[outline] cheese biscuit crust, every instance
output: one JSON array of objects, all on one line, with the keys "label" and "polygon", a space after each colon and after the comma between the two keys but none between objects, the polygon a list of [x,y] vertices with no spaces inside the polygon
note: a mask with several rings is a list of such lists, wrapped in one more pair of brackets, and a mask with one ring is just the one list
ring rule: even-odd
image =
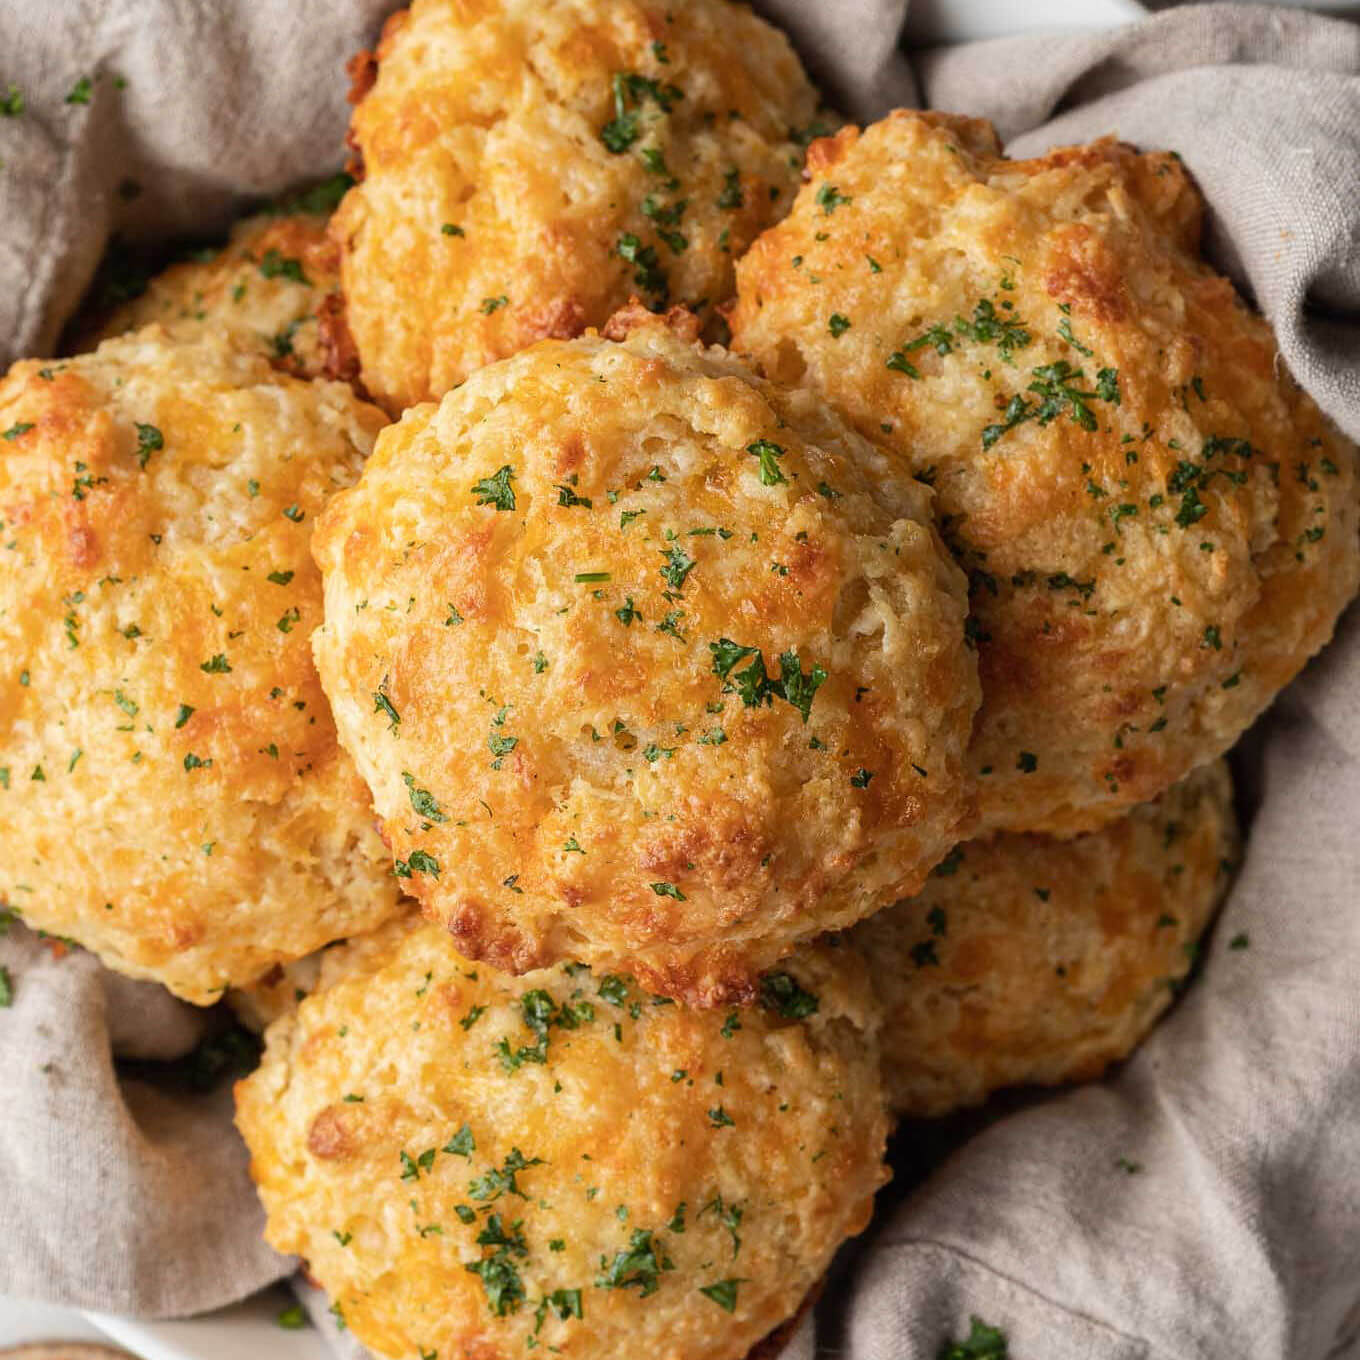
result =
[{"label": "cheese biscuit crust", "polygon": [[333,501],[313,541],[326,585],[326,620],[315,654],[343,741],[368,780],[403,882],[469,955],[516,973],[570,959],[631,972],[653,990],[701,1005],[751,997],[756,976],[801,940],[847,925],[920,886],[931,867],[973,826],[972,792],[963,765],[978,692],[972,655],[964,644],[965,583],[930,527],[930,494],[806,394],[781,393],[721,352],[690,346],[650,319],[617,344],[596,336],[543,344],[477,373],[439,405],[416,408],[385,432],[357,487]]},{"label": "cheese biscuit crust", "polygon": [[660,1360],[737,1360],[799,1309],[841,1241],[865,1227],[881,1183],[886,1131],[869,988],[850,949],[809,951],[763,986],[761,1006],[738,1012],[694,1012],[643,993],[623,978],[572,964],[513,979],[458,956],[446,932],[424,922],[379,932],[387,943],[347,965],[344,947],[327,953],[334,980],[270,1028],[262,1066],[237,1087],[237,1117],[267,1216],[266,1238],[279,1250],[301,1255],[355,1337],[382,1355],[511,1357],[535,1344],[574,1360],[643,1355]]},{"label": "cheese biscuit crust", "polygon": [[886,440],[937,492],[942,531],[968,574],[984,697],[973,753],[984,827],[1069,834],[1091,828],[1158,793],[1225,750],[1325,642],[1360,580],[1355,451],[1284,371],[1270,328],[1197,255],[1202,202],[1178,159],[1105,140],[1018,162],[1003,158],[989,124],[944,115],[896,113],[876,125],[813,144],[811,177],[789,218],[760,238],[741,264],[732,340],[778,382],[808,384],[867,434]]},{"label": "cheese biscuit crust", "polygon": [[683,302],[709,313],[733,292],[732,261],[792,203],[819,102],[785,37],[744,7],[721,0],[496,0],[422,0],[389,20],[374,62],[359,61],[351,134],[363,180],[345,199],[334,221],[348,321],[368,391],[394,414],[415,402],[439,398],[477,368],[544,338],[571,338],[603,322],[635,292],[654,307]]},{"label": "cheese biscuit crust", "polygon": [[310,653],[309,634],[321,619],[322,585],[308,550],[312,527],[329,494],[355,480],[383,418],[338,384],[301,383],[219,335],[177,343],[153,325],[72,360],[19,362],[0,386],[0,898],[33,926],[82,943],[118,971],[158,980],[186,999],[200,1003],[341,936],[374,926],[394,909],[398,896],[363,782],[340,746]]},{"label": "cheese biscuit crust", "polygon": [[1171,1003],[1197,955],[1199,940],[1227,890],[1238,849],[1230,776],[1221,760],[1195,773],[1159,799],[1093,833],[1068,840],[1005,833],[963,845],[937,869],[923,893],[872,918],[850,934],[867,957],[885,1014],[882,1036],[885,1082],[895,1112],[916,1118],[977,1104],[1000,1087],[1091,1080],[1132,1051]]},{"label": "cheese biscuit crust", "polygon": [[325,217],[306,213],[283,216],[261,215],[244,219],[233,228],[227,245],[219,251],[174,264],[152,279],[143,294],[113,311],[83,348],[93,348],[101,341],[156,322],[175,338],[194,339],[206,329],[227,329],[244,345],[259,351],[285,371],[308,379],[321,376],[328,364],[325,330],[319,321],[338,285],[338,249],[328,236]]}]

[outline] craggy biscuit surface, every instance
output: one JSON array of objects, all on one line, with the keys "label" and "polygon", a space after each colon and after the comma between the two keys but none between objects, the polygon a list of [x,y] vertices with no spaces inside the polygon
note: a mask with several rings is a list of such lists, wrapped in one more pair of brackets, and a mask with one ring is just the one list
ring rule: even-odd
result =
[{"label": "craggy biscuit surface", "polygon": [[812,177],[789,218],[760,238],[741,264],[732,340],[777,381],[807,383],[867,433],[888,441],[937,491],[942,531],[969,574],[984,696],[973,753],[984,826],[1065,834],[1090,828],[1159,792],[1226,749],[1327,638],[1358,582],[1356,452],[1284,372],[1269,326],[1196,256],[1201,201],[1176,157],[1103,141],[1016,163],[1002,158],[988,124],[949,116],[897,113],[859,133],[852,128],[811,148]]},{"label": "craggy biscuit surface", "polygon": [[271,359],[279,367],[303,377],[319,377],[327,362],[319,315],[338,282],[338,249],[327,235],[325,217],[302,213],[284,216],[261,215],[244,219],[233,228],[228,244],[216,253],[174,264],[152,279],[143,294],[113,311],[91,339],[90,346],[156,321],[176,338],[194,338],[206,328],[221,326]]},{"label": "craggy biscuit surface", "polygon": [[1192,963],[1200,936],[1227,889],[1238,845],[1227,766],[1221,761],[1203,768],[1159,798],[1096,832],[1068,840],[1004,833],[962,845],[934,874],[923,893],[864,922],[850,936],[866,955],[885,1014],[882,1036],[885,1082],[896,1113],[913,1116],[936,1115],[980,1102],[998,1087],[1089,1080],[1134,1048],[1167,1007]]},{"label": "craggy biscuit surface", "polygon": [[799,941],[850,923],[919,886],[932,866],[972,827],[972,793],[962,769],[978,687],[964,638],[965,582],[930,528],[929,494],[806,394],[781,393],[720,352],[685,344],[650,318],[619,344],[593,336],[545,343],[477,373],[439,405],[418,407],[385,431],[357,487],[332,502],[313,543],[326,583],[326,624],[316,637],[318,662],[343,741],[368,780],[403,882],[468,954],[517,972],[572,958],[633,972],[653,990],[707,1004],[750,995],[755,976]]},{"label": "craggy biscuit surface", "polygon": [[422,0],[390,19],[353,118],[350,139],[361,160],[362,182],[346,196],[332,227],[341,248],[346,312],[368,390],[393,413],[420,400],[437,399],[477,368],[540,339],[572,337],[603,322],[635,292],[655,307],[670,302],[712,306],[732,293],[732,263],[761,230],[788,209],[799,181],[806,130],[814,124],[818,101],[786,39],[743,6],[712,0],[675,5],[658,0]]},{"label": "craggy biscuit surface", "polygon": [[274,1247],[303,1257],[355,1337],[381,1354],[499,1357],[521,1354],[529,1343],[574,1360],[609,1360],[628,1353],[669,1360],[736,1360],[798,1309],[842,1240],[865,1227],[880,1183],[886,1130],[869,987],[851,950],[811,949],[764,983],[762,1005],[738,1012],[691,1011],[648,995],[621,978],[572,964],[513,979],[460,957],[444,930],[424,922],[389,926],[356,966],[345,965],[346,947],[327,952],[337,980],[271,1027],[262,1067],[237,1087],[238,1114]]},{"label": "craggy biscuit surface", "polygon": [[397,895],[363,782],[339,745],[308,645],[322,612],[321,580],[308,550],[312,527],[329,494],[356,479],[382,418],[340,385],[302,383],[219,336],[177,343],[155,325],[72,360],[17,363],[0,386],[0,897],[33,926],[79,941],[120,971],[158,980],[198,1003],[338,937],[373,926],[393,909]]}]

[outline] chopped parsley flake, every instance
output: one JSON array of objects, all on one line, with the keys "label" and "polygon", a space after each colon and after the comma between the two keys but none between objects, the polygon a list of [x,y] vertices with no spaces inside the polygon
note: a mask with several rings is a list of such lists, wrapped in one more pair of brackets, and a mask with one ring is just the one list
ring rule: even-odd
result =
[{"label": "chopped parsley flake", "polygon": [[560,1320],[565,1321],[573,1317],[580,1320],[583,1316],[582,1293],[580,1289],[571,1289],[557,1288],[540,1300],[535,1311],[535,1323],[534,1332],[536,1336],[546,1316],[551,1312],[555,1312]]},{"label": "chopped parsley flake", "polygon": [[163,433],[154,425],[136,422],[136,427],[138,439],[138,447],[137,454],[139,466],[145,468],[152,453],[162,450],[164,446]]},{"label": "chopped parsley flake", "polygon": [[628,985],[626,979],[616,974],[608,974],[599,979],[598,994],[608,1003],[621,1008],[628,1000]]},{"label": "chopped parsley flake", "polygon": [[1235,485],[1244,485],[1248,475],[1245,469],[1209,466],[1220,454],[1231,455],[1244,461],[1249,460],[1257,451],[1245,439],[1211,436],[1202,446],[1199,464],[1182,458],[1167,480],[1167,493],[1182,497],[1174,520],[1179,527],[1189,528],[1209,512],[1199,493],[1218,475]]},{"label": "chopped parsley flake", "polygon": [[769,486],[786,483],[787,479],[779,467],[777,460],[785,455],[785,449],[773,441],[760,439],[747,446],[747,452],[757,457],[759,461],[759,477],[762,484]]},{"label": "chopped parsley flake", "polygon": [[283,256],[277,249],[271,248],[266,251],[259,264],[259,271],[265,279],[284,278],[297,283],[310,286],[310,282],[305,276],[301,262],[297,259]]},{"label": "chopped parsley flake", "polygon": [[764,974],[760,981],[760,1004],[787,1019],[804,1019],[818,1012],[819,1000],[816,995],[807,991],[787,972],[779,971]]},{"label": "chopped parsley flake", "polygon": [[1035,404],[1018,393],[1013,396],[1005,409],[1002,422],[987,426],[982,433],[983,449],[991,448],[1005,433],[1031,418],[1042,427],[1064,413],[1084,430],[1093,431],[1098,428],[1098,419],[1088,403],[1098,399],[1118,406],[1121,402],[1117,372],[1109,367],[1098,371],[1095,390],[1086,390],[1076,385],[1085,379],[1081,368],[1074,369],[1066,360],[1034,368],[1027,390],[1041,399]]},{"label": "chopped parsley flake", "polygon": [[1079,342],[1071,331],[1070,321],[1065,318],[1057,326],[1057,334],[1073,348],[1089,358],[1093,355],[1093,350]]},{"label": "chopped parsley flake", "polygon": [[814,200],[822,209],[824,214],[831,215],[839,206],[850,203],[854,200],[850,196],[842,195],[834,184],[823,184],[818,190]]},{"label": "chopped parsley flake", "polygon": [[634,1229],[628,1247],[618,1252],[606,1268],[603,1260],[604,1273],[594,1281],[598,1288],[616,1289],[637,1288],[641,1298],[649,1297],[659,1288],[661,1273],[675,1268],[658,1243],[650,1230]]},{"label": "chopped parsley flake", "polygon": [[392,703],[385,690],[386,680],[378,690],[373,692],[371,696],[374,702],[374,713],[382,713],[389,721],[389,732],[396,733],[401,721],[400,715]]},{"label": "chopped parsley flake", "polygon": [[680,626],[685,614],[682,610],[673,610],[667,612],[662,621],[656,626],[655,631],[669,635],[683,644],[687,639]]},{"label": "chopped parsley flake", "polygon": [[572,477],[569,483],[557,484],[555,488],[559,492],[557,504],[561,507],[573,507],[577,506],[589,509],[593,507],[592,499],[577,495],[570,484],[575,482],[576,478]]},{"label": "chopped parsley flake", "polygon": [[744,204],[744,196],[740,181],[740,173],[737,167],[733,167],[724,173],[724,186],[716,201],[716,206],[721,209],[729,210],[741,208]]},{"label": "chopped parsley flake", "polygon": [[467,1158],[476,1150],[476,1144],[474,1136],[468,1124],[465,1122],[442,1149],[446,1154],[461,1156]]},{"label": "chopped parsley flake", "polygon": [[521,998],[522,1020],[535,1038],[533,1045],[513,1048],[508,1039],[503,1038],[494,1046],[506,1073],[513,1073],[526,1063],[544,1064],[547,1060],[550,1027],[554,1025],[566,1029],[575,1029],[595,1018],[594,1006],[589,1002],[567,1003],[558,1006],[549,993],[542,989],[533,989]]},{"label": "chopped parsley flake", "polygon": [[735,1311],[737,1300],[738,1286],[746,1280],[738,1278],[731,1278],[706,1286],[699,1287],[699,1292],[731,1314]]},{"label": "chopped parsley flake", "polygon": [[983,450],[989,449],[1007,433],[1031,417],[1033,413],[1031,405],[1023,396],[1017,393],[1010,400],[1004,410],[1002,421],[984,427],[981,437]]},{"label": "chopped parsley flake", "polygon": [[620,154],[628,150],[638,139],[641,134],[640,110],[649,98],[663,113],[668,113],[675,102],[683,97],[683,92],[672,84],[662,85],[657,81],[635,73],[615,73],[612,83],[615,116],[600,129],[600,139],[612,154]]},{"label": "chopped parsley flake", "polygon": [[501,731],[505,723],[509,707],[501,707],[493,718],[488,737],[488,747],[494,758],[490,768],[497,770],[501,768],[504,757],[512,752],[518,744],[518,737],[503,735]]},{"label": "chopped parsley flake", "polygon": [[395,859],[393,874],[399,878],[411,878],[416,872],[438,879],[441,871],[438,860],[423,849],[413,850],[407,860]]},{"label": "chopped parsley flake", "polygon": [[493,506],[498,511],[512,511],[517,507],[511,482],[515,476],[511,465],[503,465],[496,473],[473,484],[471,488],[479,506]]},{"label": "chopped parsley flake", "polygon": [[407,787],[410,804],[416,814],[429,822],[443,823],[448,820],[435,798],[429,791],[419,787],[411,774],[403,771],[402,778]]},{"label": "chopped parsley flake", "polygon": [[986,1324],[975,1315],[970,1320],[969,1336],[964,1341],[945,1341],[937,1352],[937,1360],[1008,1360],[1009,1356],[1007,1338],[1003,1332]]},{"label": "chopped parsley flake", "polygon": [[[492,1255],[476,1261],[465,1263],[465,1269],[481,1278],[491,1313],[497,1316],[505,1316],[516,1311],[525,1297],[525,1290],[517,1268],[511,1258],[511,1254],[526,1255],[527,1251],[522,1238],[517,1233]],[[493,1215],[478,1240],[481,1244],[494,1223],[499,1228],[499,1219]]]},{"label": "chopped parsley flake", "polygon": [[1083,370],[1073,368],[1065,360],[1034,369],[1029,390],[1043,398],[1033,417],[1043,426],[1065,411],[1074,423],[1091,432],[1097,428],[1097,419],[1087,402],[1098,399],[1119,404],[1119,394],[1114,370],[1102,369],[1098,375],[1096,391],[1083,390],[1074,385],[1083,379]]},{"label": "chopped parsley flake", "polygon": [[681,592],[687,577],[697,562],[676,544],[662,555],[666,557],[666,564],[658,570],[672,591]]},{"label": "chopped parsley flake", "polygon": [[971,322],[959,318],[955,323],[955,332],[958,336],[980,343],[995,343],[1003,363],[1012,364],[1014,351],[1025,348],[1031,343],[1032,338],[1024,322],[1017,317],[1008,317],[998,314],[991,299],[983,299],[976,304]]},{"label": "chopped parsley flake", "polygon": [[[807,675],[802,672],[800,657],[792,650],[779,656],[781,674],[778,680],[769,677],[761,649],[741,645],[726,637],[708,645],[713,658],[712,672],[723,680],[723,693],[736,692],[746,707],[770,705],[776,697],[784,699],[799,711],[804,723],[808,721],[815,694],[828,677],[823,667],[815,664]],[[748,657],[752,659],[750,665],[739,671],[736,666]]]},{"label": "chopped parsley flake", "polygon": [[495,1202],[504,1194],[510,1194],[525,1199],[529,1198],[519,1187],[516,1173],[543,1164],[540,1158],[525,1159],[518,1147],[512,1147],[510,1154],[506,1157],[500,1169],[493,1169],[468,1183],[468,1194],[480,1202]]},{"label": "chopped parsley flake", "polygon": [[428,1173],[432,1168],[436,1157],[436,1149],[432,1147],[422,1152],[414,1160],[405,1150],[401,1150],[399,1154],[401,1169],[400,1179],[404,1181],[414,1181],[419,1179],[422,1172]]},{"label": "chopped parsley flake", "polygon": [[624,233],[618,239],[615,250],[619,257],[635,266],[633,281],[642,291],[663,300],[668,296],[669,288],[667,277],[652,246],[643,244],[638,236],[632,233]]}]

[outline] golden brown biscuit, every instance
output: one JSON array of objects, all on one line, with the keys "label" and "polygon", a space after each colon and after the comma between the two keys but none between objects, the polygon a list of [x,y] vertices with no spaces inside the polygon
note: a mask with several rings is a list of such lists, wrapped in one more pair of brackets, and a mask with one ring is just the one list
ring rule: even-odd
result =
[{"label": "golden brown biscuit", "polygon": [[355,480],[383,418],[338,384],[303,384],[218,335],[177,343],[153,325],[70,361],[18,363],[0,385],[0,895],[35,927],[76,939],[123,973],[158,979],[188,1000],[204,1002],[332,939],[376,925],[398,898],[364,784],[340,746],[310,654],[309,634],[321,618],[322,588],[308,549],[312,527],[329,494]]},{"label": "golden brown biscuit", "polygon": [[391,945],[270,1028],[263,1065],[237,1088],[238,1120],[268,1217],[267,1239],[280,1250],[301,1255],[357,1339],[387,1356],[499,1356],[520,1355],[531,1342],[577,1360],[633,1354],[661,1360],[736,1360],[797,1309],[843,1239],[865,1227],[880,1183],[886,1130],[869,987],[851,950],[810,949],[764,985],[764,1005],[740,1012],[694,1012],[640,992],[622,978],[571,965],[514,979],[461,958],[438,926],[383,931]]},{"label": "golden brown biscuit", "polygon": [[477,373],[439,405],[416,408],[384,432],[360,482],[323,516],[313,545],[326,582],[326,623],[316,636],[317,658],[342,738],[373,790],[399,873],[432,918],[446,922],[463,952],[518,973],[570,958],[632,972],[654,990],[707,1005],[751,995],[755,976],[799,941],[852,922],[909,891],[972,825],[972,792],[962,769],[978,689],[964,638],[965,583],[930,527],[929,494],[807,395],[774,390],[722,352],[684,344],[653,319],[616,344],[594,336],[545,343]]},{"label": "golden brown biscuit", "polygon": [[81,348],[92,348],[101,341],[157,321],[175,338],[196,338],[206,327],[223,326],[249,346],[267,355],[279,367],[303,377],[319,377],[328,360],[318,315],[338,283],[338,249],[326,234],[326,218],[308,213],[284,216],[264,215],[244,219],[233,228],[229,242],[220,252],[174,264],[152,280],[144,293],[113,312]]},{"label": "golden brown biscuit", "polygon": [[1227,889],[1238,846],[1228,769],[1221,760],[1200,770],[1156,800],[1097,831],[1071,840],[1005,833],[963,845],[938,868],[923,893],[864,922],[850,936],[867,957],[885,1013],[882,1038],[886,1087],[896,1113],[911,1116],[938,1115],[979,1102],[1001,1086],[1090,1080],[1133,1049],[1167,1007],[1195,957],[1197,942]]},{"label": "golden brown biscuit", "polygon": [[731,295],[733,259],[792,202],[818,100],[786,39],[744,7],[721,0],[512,0],[502,3],[421,0],[389,21],[373,62],[359,63],[351,140],[361,163],[362,183],[350,192],[334,219],[349,323],[368,390],[393,413],[420,400],[437,399],[477,368],[544,338],[570,338],[601,324],[636,291],[655,307],[670,301],[713,305]]},{"label": "golden brown biscuit", "polygon": [[775,381],[808,383],[866,432],[886,439],[937,492],[943,532],[970,575],[984,697],[974,749],[984,826],[1068,834],[1098,825],[1223,752],[1327,638],[1357,584],[1356,452],[1283,371],[1271,331],[1196,254],[1201,202],[1177,158],[1104,141],[1017,163],[1002,158],[989,125],[955,117],[898,113],[860,133],[850,128],[810,152],[813,173],[790,218],[758,240],[740,266],[733,346],[753,354]]}]

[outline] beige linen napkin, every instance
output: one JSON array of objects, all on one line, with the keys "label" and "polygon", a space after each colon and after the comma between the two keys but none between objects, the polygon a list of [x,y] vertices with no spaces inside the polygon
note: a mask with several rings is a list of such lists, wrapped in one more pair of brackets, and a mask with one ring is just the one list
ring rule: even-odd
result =
[{"label": "beige linen napkin", "polygon": [[[1143,1050],[1110,1082],[1034,1103],[975,1136],[908,1198],[889,1190],[879,1224],[843,1256],[816,1320],[790,1344],[785,1360],[809,1360],[816,1349],[850,1360],[934,1360],[944,1338],[967,1334],[970,1313],[1007,1330],[1015,1360],[1328,1360],[1360,1352],[1360,723],[1360,621],[1352,615],[1339,640],[1245,742],[1236,761],[1251,825],[1247,859],[1197,985]],[[12,82],[25,98],[23,115],[0,118],[0,345],[7,358],[49,350],[112,232],[153,237],[218,228],[240,201],[334,169],[346,119],[342,65],[392,6],[385,0],[53,0],[0,7],[0,101]],[[1006,40],[917,56],[916,75],[926,103],[993,117],[1019,153],[1107,132],[1180,151],[1211,200],[1211,249],[1274,320],[1289,364],[1337,421],[1360,435],[1360,31],[1348,24],[1263,8],[1217,5],[1171,12],[1112,34]],[[225,1097],[177,1093],[150,1061],[201,1050],[206,1020],[153,987],[116,979],[79,951],[60,958],[16,924],[0,940],[14,1003],[0,1012],[0,1291],[151,1317],[202,1311],[243,1295],[293,1268],[266,1248]],[[906,0],[767,0],[841,104],[862,117],[919,97],[894,45]],[[900,1178],[912,1177],[924,1138],[908,1129],[893,1149]],[[65,101],[89,78],[89,103]]]}]

